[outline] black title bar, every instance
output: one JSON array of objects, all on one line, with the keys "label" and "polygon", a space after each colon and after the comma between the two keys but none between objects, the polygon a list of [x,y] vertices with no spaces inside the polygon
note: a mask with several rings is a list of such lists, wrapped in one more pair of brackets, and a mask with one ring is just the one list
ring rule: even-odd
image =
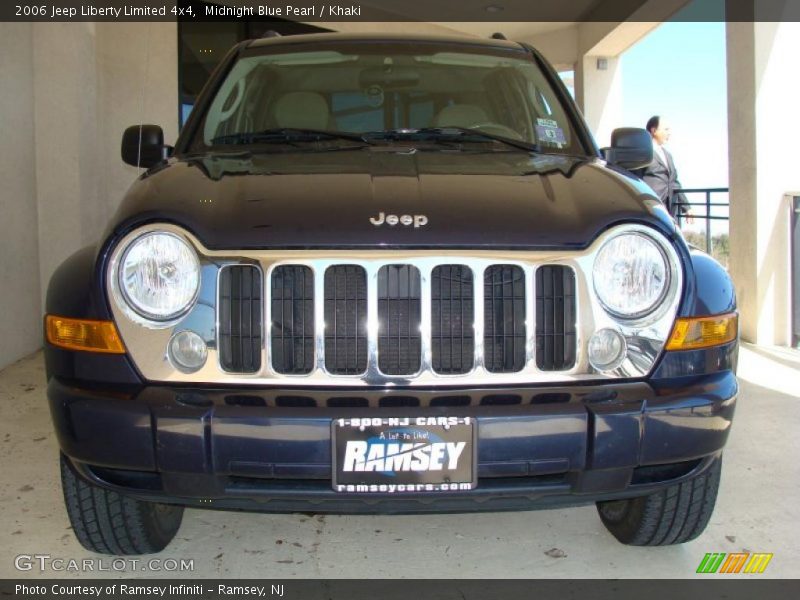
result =
[{"label": "black title bar", "polygon": [[340,2],[333,0],[218,0],[214,3],[188,0],[4,0],[0,5],[0,21],[14,22],[81,21],[115,22],[134,21],[160,21],[291,20],[303,22],[375,22],[398,21],[446,22],[452,21],[491,22],[603,22],[670,20],[704,22],[716,21],[743,22],[766,21],[800,21],[800,0],[694,0],[674,14],[658,12],[659,1],[651,0],[601,0],[589,3],[573,3],[562,0],[357,0]]},{"label": "black title bar", "polygon": [[711,600],[719,598],[738,600],[793,598],[800,596],[800,581],[759,579],[754,576],[747,577],[711,575],[691,580],[502,580],[265,580],[213,580],[119,579],[97,580],[79,579],[51,580],[0,580],[0,597],[36,600],[79,600],[84,599],[119,600],[245,600],[259,598],[275,600],[398,600],[434,598],[438,600],[501,600],[513,598],[545,600],[571,598],[624,600],[628,598],[655,600]]}]

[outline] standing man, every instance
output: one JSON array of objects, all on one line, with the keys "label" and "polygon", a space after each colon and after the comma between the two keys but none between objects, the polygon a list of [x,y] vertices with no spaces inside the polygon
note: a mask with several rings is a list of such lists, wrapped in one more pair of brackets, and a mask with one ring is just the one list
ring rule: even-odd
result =
[{"label": "standing man", "polygon": [[653,162],[647,167],[636,172],[653,190],[673,217],[682,214],[690,225],[693,221],[693,216],[684,193],[674,193],[682,187],[677,177],[677,171],[671,154],[663,147],[670,137],[670,126],[665,118],[658,116],[653,116],[648,121],[646,127],[651,136],[653,145]]}]

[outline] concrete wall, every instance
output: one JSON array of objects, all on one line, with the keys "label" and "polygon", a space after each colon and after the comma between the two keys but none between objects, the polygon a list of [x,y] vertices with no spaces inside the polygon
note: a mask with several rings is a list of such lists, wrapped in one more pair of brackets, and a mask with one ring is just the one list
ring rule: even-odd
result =
[{"label": "concrete wall", "polygon": [[39,251],[43,294],[50,276],[66,255],[97,240],[128,186],[137,175],[137,169],[121,163],[119,147],[122,133],[126,126],[143,121],[163,125],[168,140],[174,141],[177,134],[177,33],[175,23],[44,23],[34,25],[35,118],[40,240],[49,240]]},{"label": "concrete wall", "polygon": [[97,70],[99,74],[99,96],[103,111],[98,131],[98,165],[104,176],[101,181],[100,203],[103,213],[100,225],[104,226],[133,180],[138,176],[138,170],[122,162],[120,156],[120,143],[124,128],[142,122],[163,126],[166,144],[174,144],[178,134],[178,81],[177,30],[175,23],[105,23],[97,25]]},{"label": "concrete wall", "polygon": [[0,28],[0,109],[0,156],[0,182],[0,286],[0,367],[5,365],[35,350],[41,343],[41,319],[38,311],[30,308],[39,306],[40,290],[34,135],[32,25],[28,23],[1,23]]},{"label": "concrete wall", "polygon": [[95,25],[91,23],[34,23],[33,42],[34,113],[39,249],[39,267],[42,294],[44,298],[50,275],[63,259],[77,249],[91,242],[91,229],[95,221],[93,213],[97,206],[100,171],[96,168],[97,78],[95,66]]},{"label": "concrete wall", "polygon": [[120,141],[124,127],[141,121],[163,125],[167,142],[175,142],[178,126],[177,51],[176,23],[0,23],[0,131],[0,150],[4,158],[0,164],[2,215],[0,222],[2,312],[0,316],[0,368],[40,346],[43,301],[50,276],[64,258],[80,248],[96,242],[138,171],[120,162]]},{"label": "concrete wall", "polygon": [[756,343],[786,345],[790,343],[790,315],[789,204],[785,194],[800,192],[797,143],[797,101],[800,96],[800,76],[796,64],[800,51],[800,23],[766,23],[728,23],[727,30],[728,111],[731,257],[730,264],[739,302],[742,338]]},{"label": "concrete wall", "polygon": [[567,27],[530,36],[521,40],[531,43],[558,71],[573,70],[578,58],[578,24],[572,24]]}]

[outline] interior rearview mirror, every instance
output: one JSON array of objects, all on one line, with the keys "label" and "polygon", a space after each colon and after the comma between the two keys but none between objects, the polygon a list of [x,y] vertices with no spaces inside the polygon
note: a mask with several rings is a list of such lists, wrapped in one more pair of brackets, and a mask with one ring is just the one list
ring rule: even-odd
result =
[{"label": "interior rearview mirror", "polygon": [[649,165],[653,159],[653,149],[651,135],[643,128],[618,128],[613,131],[611,138],[611,147],[603,149],[607,162],[628,170],[643,168]]},{"label": "interior rearview mirror", "polygon": [[166,157],[163,131],[160,126],[144,124],[129,127],[125,130],[122,138],[121,151],[122,160],[126,163],[136,167],[149,168],[158,163]]},{"label": "interior rearview mirror", "polygon": [[378,86],[388,89],[394,89],[406,87],[412,87],[419,84],[420,76],[419,72],[412,68],[400,66],[394,66],[390,67],[373,67],[362,70],[359,76],[359,83],[362,88],[368,88],[371,86]]}]

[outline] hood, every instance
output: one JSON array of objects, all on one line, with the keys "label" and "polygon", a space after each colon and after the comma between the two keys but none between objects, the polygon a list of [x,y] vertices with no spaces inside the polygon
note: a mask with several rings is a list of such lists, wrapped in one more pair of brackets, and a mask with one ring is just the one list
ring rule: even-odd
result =
[{"label": "hood", "polygon": [[174,158],[146,173],[133,184],[110,227],[118,234],[144,222],[168,221],[188,229],[210,249],[407,247],[432,248],[585,248],[603,229],[620,222],[640,221],[670,231],[672,223],[648,188],[636,178],[613,170],[597,159],[531,154],[513,151],[471,152],[374,146],[359,149],[306,152],[220,154],[194,158]]}]

